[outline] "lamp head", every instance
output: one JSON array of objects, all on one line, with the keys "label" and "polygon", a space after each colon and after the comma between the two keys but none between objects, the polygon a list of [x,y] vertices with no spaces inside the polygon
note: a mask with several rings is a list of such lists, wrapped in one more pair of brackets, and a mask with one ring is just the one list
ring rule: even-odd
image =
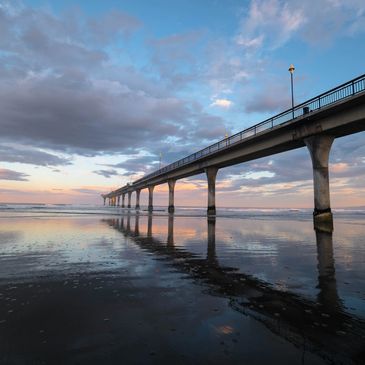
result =
[{"label": "lamp head", "polygon": [[292,63],[289,67],[288,71],[292,74],[294,73],[295,68],[293,64]]}]

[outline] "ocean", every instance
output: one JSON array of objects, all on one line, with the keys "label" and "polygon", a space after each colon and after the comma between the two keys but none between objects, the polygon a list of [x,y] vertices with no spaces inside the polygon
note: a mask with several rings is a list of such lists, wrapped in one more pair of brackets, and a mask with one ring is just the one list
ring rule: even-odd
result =
[{"label": "ocean", "polygon": [[0,364],[166,364],[365,364],[365,209],[334,209],[334,233],[314,231],[311,209],[253,209],[219,208],[215,218],[206,218],[205,209],[191,207],[177,208],[175,214],[168,214],[165,207],[157,207],[151,215],[143,207],[139,212],[118,207],[27,204],[0,204]]}]

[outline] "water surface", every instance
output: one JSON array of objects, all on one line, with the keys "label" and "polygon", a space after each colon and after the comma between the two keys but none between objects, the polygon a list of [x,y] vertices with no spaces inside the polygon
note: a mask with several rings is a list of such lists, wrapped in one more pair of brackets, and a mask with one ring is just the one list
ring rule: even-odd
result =
[{"label": "water surface", "polygon": [[91,364],[149,363],[214,364],[258,364],[275,363],[292,364],[359,363],[364,362],[365,326],[365,217],[361,211],[343,211],[335,213],[335,230],[333,234],[313,231],[310,212],[277,210],[224,210],[214,219],[207,220],[200,210],[182,209],[171,215],[159,211],[152,215],[114,208],[19,206],[0,209],[0,362],[6,364],[40,364],[44,363]]}]

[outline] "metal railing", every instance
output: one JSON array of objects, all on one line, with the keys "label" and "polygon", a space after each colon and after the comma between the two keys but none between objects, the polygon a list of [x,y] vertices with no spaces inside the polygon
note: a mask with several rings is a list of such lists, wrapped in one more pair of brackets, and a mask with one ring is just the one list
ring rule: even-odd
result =
[{"label": "metal railing", "polygon": [[355,95],[361,92],[365,91],[365,74],[336,87],[326,92],[304,102],[294,107],[294,110],[291,108],[266,120],[211,145],[199,151],[177,161],[166,166],[135,181],[132,185],[136,184],[186,165],[222,150],[227,149],[231,146],[239,142],[280,125],[312,111],[318,110],[322,108]]}]

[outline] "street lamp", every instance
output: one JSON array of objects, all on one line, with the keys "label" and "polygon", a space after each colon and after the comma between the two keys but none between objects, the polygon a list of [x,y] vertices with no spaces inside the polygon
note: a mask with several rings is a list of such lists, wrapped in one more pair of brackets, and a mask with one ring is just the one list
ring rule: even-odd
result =
[{"label": "street lamp", "polygon": [[291,91],[292,107],[292,117],[294,120],[294,103],[293,86],[293,74],[295,69],[293,64],[291,64],[288,70],[290,72],[291,78]]}]

